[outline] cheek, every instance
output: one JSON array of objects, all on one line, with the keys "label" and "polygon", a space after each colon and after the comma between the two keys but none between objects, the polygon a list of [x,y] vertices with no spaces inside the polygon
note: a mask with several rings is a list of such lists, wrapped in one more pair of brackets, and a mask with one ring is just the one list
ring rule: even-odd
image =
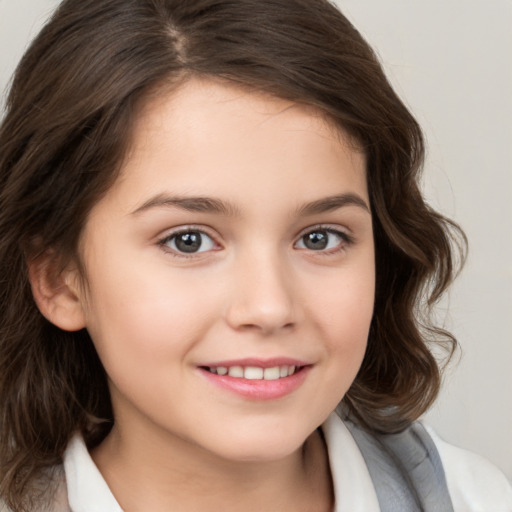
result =
[{"label": "cheek", "polygon": [[[329,413],[333,411],[343,398],[355,379],[363,360],[367,345],[369,330],[373,314],[374,296],[374,273],[373,260],[369,256],[367,265],[350,265],[331,276],[323,282],[324,286],[316,286],[308,302],[308,317],[314,320],[312,337],[322,344],[322,358],[316,374],[319,383],[316,387],[310,401],[311,416],[318,424],[326,418]],[[320,401],[320,388],[322,397]]]},{"label": "cheek", "polygon": [[373,259],[368,256],[367,261],[351,267],[331,278],[328,284],[321,289],[317,290],[310,303],[317,313],[311,315],[316,321],[316,327],[320,332],[325,344],[326,353],[331,362],[329,378],[340,395],[344,394],[355,377],[362,362],[366,349],[371,321],[373,316],[375,289],[375,276]]},{"label": "cheek", "polygon": [[336,348],[342,349],[360,345],[362,339],[366,341],[373,313],[375,293],[375,274],[372,259],[367,265],[360,265],[346,270],[332,277],[326,285],[317,289],[311,301],[321,319],[318,323],[329,333],[327,337]]},{"label": "cheek", "polygon": [[144,366],[142,361],[156,365],[170,363],[170,359],[183,359],[191,348],[198,343],[217,315],[217,305],[210,288],[204,287],[201,279],[192,279],[183,272],[158,272],[150,265],[140,265],[145,271],[139,271],[135,268],[127,269],[120,265],[100,275],[93,275],[91,280],[94,284],[89,302],[90,307],[87,313],[87,326],[102,361],[107,370],[109,366],[120,364],[120,357],[125,365],[130,364],[132,372]]}]

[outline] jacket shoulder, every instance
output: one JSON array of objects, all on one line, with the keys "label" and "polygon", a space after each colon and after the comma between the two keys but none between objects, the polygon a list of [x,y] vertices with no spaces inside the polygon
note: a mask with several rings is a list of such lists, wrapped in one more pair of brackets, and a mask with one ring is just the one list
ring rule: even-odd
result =
[{"label": "jacket shoulder", "polygon": [[452,502],[456,511],[477,512],[481,511],[512,512],[512,487],[503,473],[484,457],[467,450],[458,447],[443,441],[431,427],[424,425],[435,443],[442,461]]}]

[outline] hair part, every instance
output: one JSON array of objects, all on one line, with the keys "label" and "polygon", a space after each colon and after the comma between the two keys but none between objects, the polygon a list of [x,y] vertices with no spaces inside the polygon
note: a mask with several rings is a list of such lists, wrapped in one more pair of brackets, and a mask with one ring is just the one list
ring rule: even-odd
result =
[{"label": "hair part", "polygon": [[163,87],[171,91],[192,76],[225,80],[256,91],[315,106],[351,137],[365,153],[375,237],[377,278],[375,308],[366,355],[357,377],[343,400],[345,412],[371,431],[397,432],[419,417],[434,402],[440,387],[441,369],[429,349],[430,344],[446,344],[449,356],[457,345],[452,335],[432,325],[424,312],[438,300],[455,275],[458,259],[464,260],[465,238],[458,226],[430,208],[423,199],[418,185],[425,152],[421,129],[390,86],[374,53],[350,22],[326,0],[65,0],[26,52],[15,73],[0,134],[0,438],[0,495],[15,512],[29,509],[29,489],[50,468],[59,463],[72,433],[79,430],[90,448],[101,442],[112,426],[113,418],[106,376],[87,331],[66,332],[49,323],[37,309],[31,293],[26,261],[50,250],[55,250],[56,268],[78,259],[79,238],[91,209],[115,181],[122,166],[140,105]]}]

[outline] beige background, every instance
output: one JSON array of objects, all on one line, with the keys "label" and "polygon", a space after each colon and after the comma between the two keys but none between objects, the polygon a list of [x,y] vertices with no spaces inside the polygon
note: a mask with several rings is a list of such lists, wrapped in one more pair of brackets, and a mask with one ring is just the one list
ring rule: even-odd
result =
[{"label": "beige background", "polygon": [[[448,371],[441,399],[426,418],[446,440],[485,455],[497,465],[512,479],[512,156],[512,30],[512,0],[338,0],[338,4],[377,50],[391,79],[426,131],[429,153],[426,169],[425,189],[432,204],[462,224],[470,239],[471,251],[466,269],[446,301],[439,310],[439,315],[446,326],[455,332],[462,346],[462,359]],[[0,90],[4,91],[10,76],[27,43],[56,4],[56,0],[0,0]]]}]

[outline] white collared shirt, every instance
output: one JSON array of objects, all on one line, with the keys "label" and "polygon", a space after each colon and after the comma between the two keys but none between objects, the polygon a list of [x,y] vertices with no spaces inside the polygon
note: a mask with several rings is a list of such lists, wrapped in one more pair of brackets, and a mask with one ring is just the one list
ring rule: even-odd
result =
[{"label": "white collared shirt", "polygon": [[[503,474],[485,459],[477,455],[445,443],[432,430],[427,428],[438,449],[444,468],[455,512],[512,512],[512,488]],[[362,455],[352,436],[343,422],[337,415],[332,414],[322,427],[327,445],[335,497],[335,512],[379,512],[379,507],[374,487]],[[68,498],[71,512],[123,512],[89,454],[81,437],[75,436],[67,448],[64,459],[64,468],[66,477]]]}]

